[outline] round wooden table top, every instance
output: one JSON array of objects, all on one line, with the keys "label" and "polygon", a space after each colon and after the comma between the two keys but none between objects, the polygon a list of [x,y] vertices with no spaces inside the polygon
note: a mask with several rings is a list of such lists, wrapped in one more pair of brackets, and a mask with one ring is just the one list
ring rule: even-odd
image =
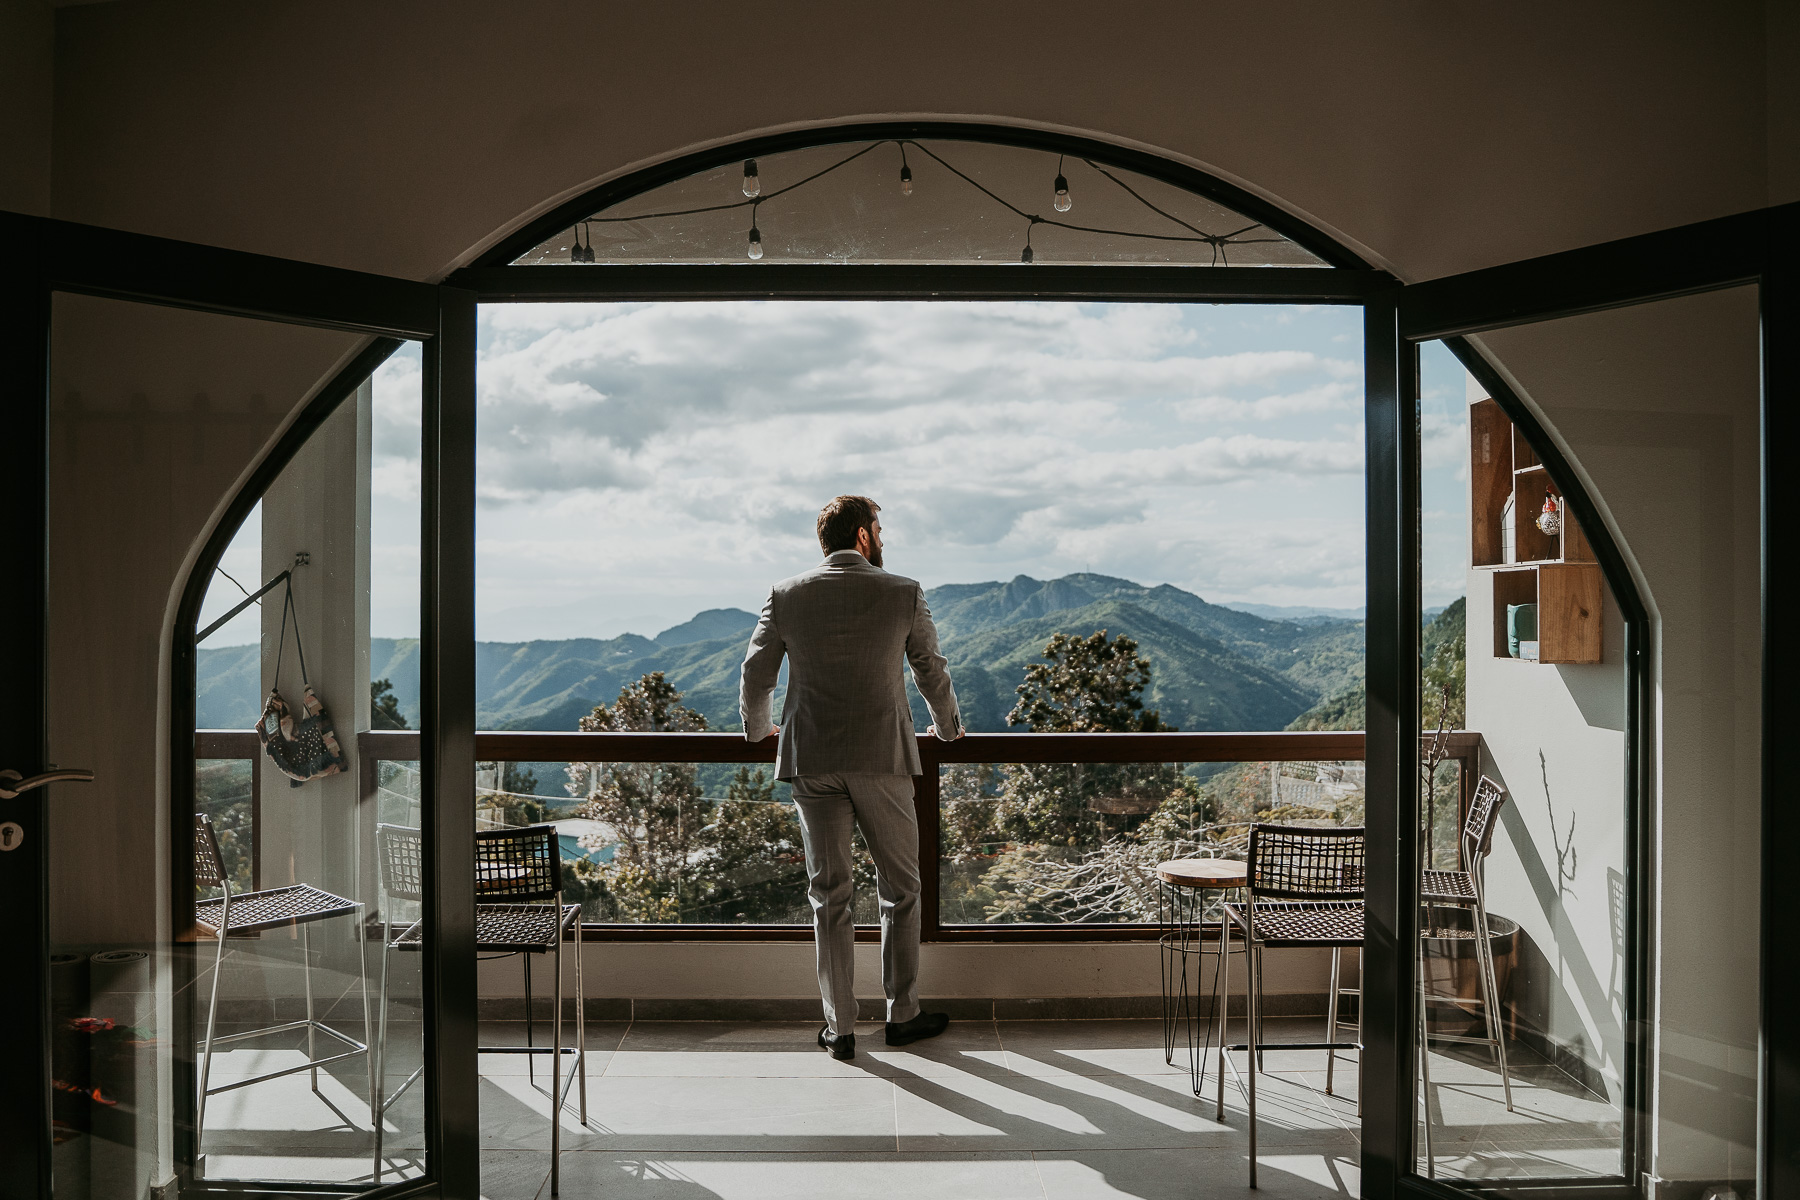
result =
[{"label": "round wooden table top", "polygon": [[1172,885],[1202,888],[1234,888],[1246,886],[1246,863],[1236,860],[1207,858],[1203,859],[1171,860],[1160,863],[1156,869],[1160,879]]}]

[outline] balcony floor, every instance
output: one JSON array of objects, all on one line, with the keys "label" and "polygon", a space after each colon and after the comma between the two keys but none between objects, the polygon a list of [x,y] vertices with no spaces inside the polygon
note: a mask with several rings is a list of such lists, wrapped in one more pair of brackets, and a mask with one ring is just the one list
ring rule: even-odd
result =
[{"label": "balcony floor", "polygon": [[[861,1025],[856,1059],[837,1063],[812,1045],[817,1024],[589,1023],[588,1126],[579,1121],[574,1091],[562,1119],[562,1196],[655,1200],[910,1196],[1005,1198],[1170,1197],[1246,1194],[1245,1107],[1236,1086],[1227,1083],[1225,1122],[1212,1120],[1215,1081],[1209,1069],[1205,1101],[1191,1095],[1184,1048],[1165,1064],[1159,1023],[1152,1021],[959,1022],[937,1039],[890,1051],[876,1022]],[[1522,1048],[1515,1049],[1513,1114],[1501,1105],[1498,1074],[1474,1051],[1432,1055],[1439,1177],[1562,1175],[1617,1170],[1618,1112]],[[321,1088],[337,1111],[312,1094],[302,1074],[213,1098],[208,1115],[209,1172],[213,1177],[368,1178],[368,1125],[361,1066],[354,1061]],[[1356,1067],[1350,1055],[1339,1060],[1336,1095],[1326,1096],[1323,1051],[1269,1051],[1259,1086],[1261,1193],[1317,1200],[1357,1193]],[[488,1200],[529,1200],[548,1196],[548,1082],[541,1068],[531,1081],[524,1056],[494,1054],[482,1058],[483,1191]],[[418,1163],[418,1101],[409,1093],[388,1115],[388,1180]],[[236,1050],[215,1059],[214,1081],[271,1068],[295,1050]],[[1270,1040],[1316,1040],[1322,1031],[1317,1020],[1269,1021]],[[487,1044],[523,1044],[523,1024],[484,1025]]]}]

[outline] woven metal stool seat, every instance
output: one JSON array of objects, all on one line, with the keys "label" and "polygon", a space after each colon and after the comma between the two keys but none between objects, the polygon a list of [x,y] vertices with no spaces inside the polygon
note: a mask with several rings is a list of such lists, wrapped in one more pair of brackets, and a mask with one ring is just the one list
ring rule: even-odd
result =
[{"label": "woven metal stool seat", "polygon": [[579,922],[580,910],[579,905],[562,905],[557,920],[558,908],[536,904],[478,904],[476,914],[476,945],[479,952],[511,952],[542,951],[554,948],[560,937]]},{"label": "woven metal stool seat", "polygon": [[[545,905],[497,905],[479,904],[476,913],[476,949],[482,953],[540,952],[554,949],[559,931],[553,908]],[[389,947],[398,950],[419,950],[422,946],[423,922],[413,922],[389,940]],[[563,905],[560,931],[565,938],[579,922],[580,908],[575,905]]]},{"label": "woven metal stool seat", "polygon": [[[258,931],[354,913],[359,907],[358,903],[305,884],[296,885],[242,894],[232,897],[229,903],[230,933]],[[196,903],[195,918],[217,930],[226,920],[227,902],[222,898]]]},{"label": "woven metal stool seat", "polygon": [[[1364,905],[1360,902],[1256,902],[1255,907],[1256,942],[1260,946],[1278,948],[1312,946],[1327,947],[1353,947],[1362,945],[1364,934]],[[1249,926],[1244,906],[1228,903],[1223,909],[1238,929],[1247,933]]]},{"label": "woven metal stool seat", "polygon": [[1421,899],[1427,902],[1450,904],[1473,904],[1477,897],[1471,873],[1463,871],[1425,870],[1421,882]]}]

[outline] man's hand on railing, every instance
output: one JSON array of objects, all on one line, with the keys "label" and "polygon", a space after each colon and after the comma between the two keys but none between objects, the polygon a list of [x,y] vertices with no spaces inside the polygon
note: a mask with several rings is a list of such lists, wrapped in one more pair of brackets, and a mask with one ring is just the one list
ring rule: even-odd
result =
[{"label": "man's hand on railing", "polygon": [[[926,732],[928,736],[935,737],[940,737],[935,724],[929,726]],[[966,730],[959,730],[954,739],[939,739],[942,740],[958,740],[966,736]]]}]

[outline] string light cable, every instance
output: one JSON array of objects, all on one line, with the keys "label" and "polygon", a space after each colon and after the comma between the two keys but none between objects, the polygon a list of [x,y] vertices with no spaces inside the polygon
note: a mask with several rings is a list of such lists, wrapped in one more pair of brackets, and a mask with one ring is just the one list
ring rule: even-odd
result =
[{"label": "string light cable", "polygon": [[[1211,247],[1213,265],[1229,265],[1228,246],[1283,243],[1289,240],[1267,229],[1272,236],[1244,236],[1267,227],[1254,221],[1228,233],[1212,233],[1158,206],[1107,168],[1085,157],[1078,160],[1118,187],[1142,207],[1172,223],[1184,232],[1162,233],[1087,225],[1034,213],[1013,204],[921,142],[909,139],[894,139],[901,156],[900,184],[903,196],[913,195],[914,180],[907,154],[909,146],[1026,223],[1026,236],[1020,262],[1033,262],[1032,228],[1040,224],[1076,232],[1144,241],[1201,244]],[[789,185],[763,193],[757,159],[744,160],[742,189],[745,198],[713,205],[620,216],[596,215],[581,219],[571,228],[573,243],[568,250],[572,262],[593,263],[597,260],[592,245],[592,225],[671,219],[749,207],[752,211],[746,255],[754,261],[763,258],[763,241],[757,218],[760,204],[789,194],[841,169],[889,142],[873,142]],[[1065,157],[1060,155],[1051,193],[1055,212],[1066,213],[1072,209],[1072,197],[1065,171]]]}]

